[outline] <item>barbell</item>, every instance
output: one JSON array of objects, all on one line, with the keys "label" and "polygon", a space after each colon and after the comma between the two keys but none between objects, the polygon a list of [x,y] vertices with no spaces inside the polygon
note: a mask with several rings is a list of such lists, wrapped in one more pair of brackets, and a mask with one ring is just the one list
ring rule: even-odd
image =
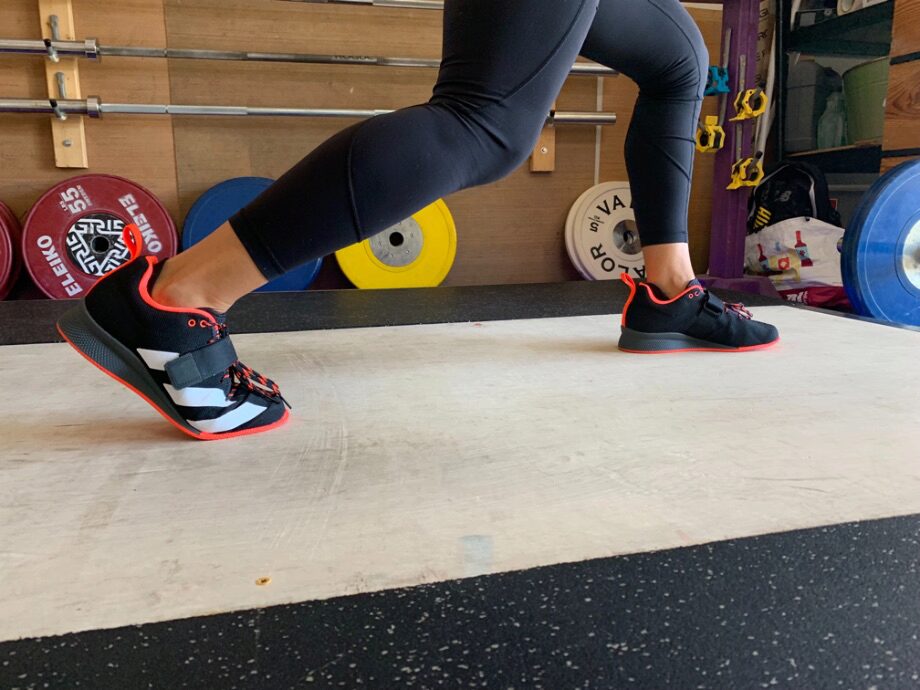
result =
[{"label": "barbell", "polygon": [[[32,99],[0,98],[0,113],[43,114],[56,115],[63,120],[70,114],[99,118],[106,114],[194,116],[256,116],[366,119],[394,112],[390,109],[335,109],[264,107],[213,105],[150,104],[138,103],[104,103],[98,96],[85,99]],[[559,125],[588,125],[595,126],[614,125],[617,120],[616,114],[604,112],[554,111],[547,115],[546,124],[550,126]]]},{"label": "barbell", "polygon": [[[37,55],[49,57],[55,60],[62,58],[82,58],[97,61],[104,57],[155,58],[224,61],[242,61],[334,65],[357,65],[408,68],[438,68],[441,64],[439,59],[381,56],[337,55],[298,53],[231,51],[199,49],[142,47],[130,46],[101,46],[96,39],[90,39],[68,41],[47,39],[37,40],[0,39],[0,54]],[[616,71],[593,62],[578,62],[573,65],[570,73],[576,76],[617,76]]]}]

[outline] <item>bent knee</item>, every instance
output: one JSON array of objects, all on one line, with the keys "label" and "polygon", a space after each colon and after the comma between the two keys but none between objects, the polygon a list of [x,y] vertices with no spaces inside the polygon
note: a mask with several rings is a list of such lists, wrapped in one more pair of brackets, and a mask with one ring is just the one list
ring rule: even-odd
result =
[{"label": "bent knee", "polygon": [[459,107],[454,103],[440,99],[436,105],[450,113],[448,145],[458,160],[468,161],[462,187],[480,186],[504,178],[523,164],[531,154],[545,121],[540,115],[532,112],[520,112],[509,108],[497,109]]},{"label": "bent knee", "polygon": [[517,137],[514,141],[494,145],[483,159],[473,184],[478,185],[486,184],[500,180],[509,175],[522,165],[532,153],[537,137],[529,137],[525,138]]},{"label": "bent knee", "polygon": [[545,122],[544,118],[536,117],[532,114],[510,118],[497,126],[493,124],[480,130],[487,135],[481,148],[481,156],[473,185],[487,184],[502,179],[516,170],[530,157]]},{"label": "bent knee", "polygon": [[685,47],[682,55],[674,69],[673,73],[672,88],[680,91],[688,96],[692,95],[698,98],[702,98],[705,90],[709,67],[709,53],[702,35],[695,23],[686,35]]},{"label": "bent knee", "polygon": [[663,71],[659,69],[643,78],[636,79],[643,93],[668,98],[678,98],[684,100],[699,100],[703,98],[709,70],[709,53],[703,37],[695,23],[689,22],[680,33],[679,43],[675,40],[667,66]]}]

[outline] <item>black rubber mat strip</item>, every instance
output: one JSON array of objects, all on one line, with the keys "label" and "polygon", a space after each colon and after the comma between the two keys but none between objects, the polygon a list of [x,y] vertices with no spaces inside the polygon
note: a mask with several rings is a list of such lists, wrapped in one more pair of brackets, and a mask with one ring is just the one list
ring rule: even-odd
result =
[{"label": "black rubber mat strip", "polygon": [[574,563],[341,598],[0,644],[0,687],[7,688],[338,688],[713,688],[860,688],[895,689],[920,687],[920,516],[915,515],[740,539],[685,548]]},{"label": "black rubber mat strip", "polygon": [[882,151],[881,158],[896,158],[907,157],[920,156],[920,148],[909,148],[905,149],[898,149]]},{"label": "black rubber mat strip", "polygon": [[[387,290],[337,290],[282,293],[254,293],[243,298],[230,312],[229,322],[232,333],[272,332],[456,322],[595,315],[622,312],[629,290],[619,281],[585,282]],[[61,342],[53,323],[74,304],[71,300],[22,300],[0,302],[0,345]],[[784,304],[779,300],[719,290],[718,294],[728,301],[743,302],[750,306]]]}]

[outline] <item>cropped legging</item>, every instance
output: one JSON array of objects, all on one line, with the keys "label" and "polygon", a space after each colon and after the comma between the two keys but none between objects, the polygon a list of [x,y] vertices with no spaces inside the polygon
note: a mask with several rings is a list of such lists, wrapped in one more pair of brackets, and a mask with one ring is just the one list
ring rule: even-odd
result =
[{"label": "cropped legging", "polygon": [[300,265],[383,231],[439,198],[469,187],[486,184],[508,175],[527,159],[574,61],[579,54],[619,71],[639,84],[639,93],[626,139],[625,156],[638,229],[644,246],[685,241],[696,128],[704,89],[709,56],[697,26],[677,0],[446,0],[444,15],[443,59],[431,101],[354,124],[323,143],[232,219],[231,226],[264,276],[270,280]]}]

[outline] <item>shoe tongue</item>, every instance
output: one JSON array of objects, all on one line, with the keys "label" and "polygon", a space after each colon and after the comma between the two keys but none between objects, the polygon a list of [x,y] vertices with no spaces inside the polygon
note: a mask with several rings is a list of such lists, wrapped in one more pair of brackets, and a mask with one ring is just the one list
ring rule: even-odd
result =
[{"label": "shoe tongue", "polygon": [[703,287],[702,283],[697,279],[690,280],[687,284],[685,289],[692,287]]}]

